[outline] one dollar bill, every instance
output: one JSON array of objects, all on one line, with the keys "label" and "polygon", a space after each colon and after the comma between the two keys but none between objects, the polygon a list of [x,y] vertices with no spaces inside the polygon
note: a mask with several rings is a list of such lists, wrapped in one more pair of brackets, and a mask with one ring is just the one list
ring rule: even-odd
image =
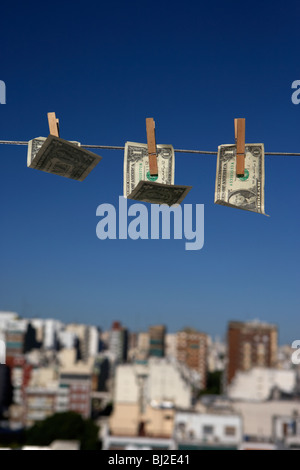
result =
[{"label": "one dollar bill", "polygon": [[265,210],[264,190],[265,180],[264,153],[264,144],[245,144],[245,169],[244,176],[240,177],[236,175],[236,145],[222,145],[218,147],[217,168],[216,172],[215,193],[215,203],[226,206],[245,210],[255,212],[266,215]]},{"label": "one dollar bill", "polygon": [[190,186],[174,185],[170,185],[147,181],[140,181],[137,186],[127,198],[137,200],[144,202],[154,203],[159,204],[166,204],[170,206],[179,205],[183,200],[186,196],[192,187]]},{"label": "one dollar bill", "polygon": [[80,142],[70,142],[49,134],[48,138],[40,137],[33,139],[28,142],[27,164],[28,167],[76,180],[83,181],[99,162],[103,158],[98,155],[88,151],[80,146]]},{"label": "one dollar bill", "polygon": [[173,145],[156,145],[157,155],[158,176],[150,176],[149,166],[148,149],[147,144],[128,142],[125,144],[124,163],[124,197],[131,199],[138,200],[155,204],[166,204],[170,206],[180,204],[190,190],[191,186],[174,185],[175,168],[175,159]]},{"label": "one dollar bill", "polygon": [[175,168],[175,160],[173,145],[157,145],[157,154],[158,176],[151,176],[149,169],[148,148],[147,144],[136,143],[132,142],[126,142],[125,146],[124,161],[124,197],[128,197],[137,186],[140,181],[148,181],[171,185],[174,184]]}]

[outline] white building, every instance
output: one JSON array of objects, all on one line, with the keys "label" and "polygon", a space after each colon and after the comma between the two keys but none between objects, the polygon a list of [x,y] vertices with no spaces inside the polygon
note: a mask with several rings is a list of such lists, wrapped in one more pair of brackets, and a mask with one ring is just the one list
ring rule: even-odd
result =
[{"label": "white building", "polygon": [[75,346],[75,342],[77,337],[75,333],[71,331],[62,330],[64,331],[59,331],[58,336],[59,341],[60,345],[62,348],[71,349]]},{"label": "white building", "polygon": [[298,441],[297,447],[300,448],[300,416],[296,410],[291,414],[286,416],[282,415],[277,415],[273,416],[273,438],[275,442],[287,443],[289,447],[294,441],[295,443]]},{"label": "white building", "polygon": [[[295,367],[291,359],[292,355],[295,350],[295,349],[292,348],[290,344],[285,344],[287,345],[282,345],[278,347],[277,364],[277,368],[282,369],[294,369]],[[298,364],[298,369],[300,369],[299,365]]]},{"label": "white building", "polygon": [[52,383],[51,386],[43,387],[27,387],[25,390],[25,406],[24,423],[26,427],[30,427],[36,422],[43,420],[57,412],[66,411],[69,407],[68,396],[69,392],[67,388],[59,387],[57,382],[56,384]]},{"label": "white building", "polygon": [[148,394],[150,400],[158,403],[166,401],[172,402],[177,407],[185,409],[189,408],[191,405],[191,387],[188,381],[182,376],[179,365],[177,368],[177,363],[151,358],[149,361],[149,375]]},{"label": "white building", "polygon": [[90,357],[96,357],[99,351],[99,332],[97,327],[93,326],[89,326],[88,329],[88,356]]},{"label": "white building", "polygon": [[236,413],[224,414],[202,413],[177,411],[175,416],[174,435],[175,441],[182,444],[185,443],[202,445],[238,447],[241,443],[243,439],[243,430],[242,419],[240,415]]},{"label": "white building", "polygon": [[278,401],[272,400],[273,401],[257,402],[248,402],[244,401],[234,402],[232,404],[233,410],[242,415],[244,428],[244,436],[257,439],[263,441],[270,441],[276,439],[280,439],[281,435],[277,428],[274,427],[274,420],[276,419],[278,423],[287,423],[287,417],[291,422],[293,417],[300,416],[300,402],[291,400],[282,400]]},{"label": "white building", "polygon": [[208,348],[207,355],[208,371],[211,372],[224,370],[225,366],[226,348],[225,343],[221,342],[219,338],[215,338],[215,340],[208,336],[207,343]]},{"label": "white building", "polygon": [[118,322],[115,323],[110,331],[108,344],[109,350],[114,356],[116,362],[124,362],[127,357],[127,348],[128,334],[127,329],[120,326]]},{"label": "white building", "polygon": [[269,399],[272,391],[275,388],[280,391],[287,394],[291,394],[294,392],[296,385],[296,372],[293,370],[282,370],[256,367],[246,372],[241,371],[237,372],[232,382],[228,387],[227,391],[229,398],[236,400],[261,401]]},{"label": "white building", "polygon": [[12,319],[7,322],[6,329],[7,332],[12,332],[16,331],[24,333],[28,330],[27,329],[29,321],[26,319]]},{"label": "white building", "polygon": [[176,358],[177,356],[177,334],[175,333],[167,333],[165,337],[165,356],[171,358]]},{"label": "white building", "polygon": [[9,322],[13,320],[17,320],[18,318],[18,314],[14,312],[0,311],[0,331],[5,331],[7,328]]},{"label": "white building", "polygon": [[21,332],[26,332],[28,323],[28,320],[24,319],[20,319],[16,313],[6,312],[0,312],[0,338],[4,336],[6,332],[11,331],[15,331],[17,330]]},{"label": "white building", "polygon": [[0,336],[0,364],[5,364],[6,362],[6,346],[4,338],[1,338],[1,334]]},{"label": "white building", "polygon": [[115,379],[114,398],[116,403],[141,403],[141,406],[151,403],[152,406],[159,406],[168,403],[181,408],[186,409],[190,407],[191,403],[192,390],[190,384],[185,380],[176,364],[171,363],[164,359],[152,358],[143,364],[126,364],[117,366],[116,371]]},{"label": "white building", "polygon": [[18,342],[14,340],[14,341],[7,337],[8,334],[19,333],[26,333],[28,323],[27,320],[19,319],[18,314],[13,312],[7,312],[1,311],[0,314],[0,364],[5,364],[7,352],[13,347],[21,347],[18,337]]},{"label": "white building", "polygon": [[30,320],[31,325],[35,328],[36,334],[36,340],[42,344],[43,343],[44,333],[44,320],[39,318],[34,318]]},{"label": "white building", "polygon": [[137,335],[137,352],[136,357],[139,359],[144,360],[148,358],[149,354],[150,341],[150,337],[148,332],[139,332]]},{"label": "white building", "polygon": [[89,350],[88,339],[89,335],[88,331],[89,327],[87,325],[83,324],[79,324],[73,323],[75,324],[67,324],[65,330],[74,334],[75,334],[75,336],[79,341],[79,349],[81,357],[83,360],[87,360],[89,356]]},{"label": "white building", "polygon": [[56,347],[57,341],[57,337],[58,333],[62,328],[63,324],[59,321],[54,319],[46,319],[44,322],[44,332],[43,345],[45,349],[53,349]]}]

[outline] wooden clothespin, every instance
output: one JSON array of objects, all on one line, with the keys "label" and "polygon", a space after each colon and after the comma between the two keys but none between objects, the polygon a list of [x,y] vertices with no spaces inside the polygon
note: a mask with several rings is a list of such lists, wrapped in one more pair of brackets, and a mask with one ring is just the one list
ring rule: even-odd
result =
[{"label": "wooden clothespin", "polygon": [[156,146],[155,131],[155,121],[151,118],[146,118],[146,122],[147,140],[148,147],[149,167],[150,175],[152,176],[156,176],[158,175],[157,154]]},{"label": "wooden clothespin", "polygon": [[236,118],[238,119],[234,119],[235,137],[236,145],[236,175],[239,176],[244,176],[245,166],[245,119],[243,118]]},{"label": "wooden clothespin", "polygon": [[50,134],[55,136],[58,137],[59,137],[59,120],[60,119],[56,118],[55,112],[49,112],[48,114],[47,112],[49,128]]}]

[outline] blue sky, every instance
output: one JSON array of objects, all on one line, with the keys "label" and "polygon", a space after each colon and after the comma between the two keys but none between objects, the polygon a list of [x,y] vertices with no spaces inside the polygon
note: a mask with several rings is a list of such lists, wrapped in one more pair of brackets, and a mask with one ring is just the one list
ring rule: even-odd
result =
[{"label": "blue sky", "polygon": [[[155,118],[157,143],[171,144],[175,147],[216,151],[218,145],[234,143],[233,119],[237,117],[246,117],[246,143],[263,142],[267,151],[300,152],[300,107],[291,102],[291,83],[299,78],[299,2],[176,2],[86,2],[52,2],[50,8],[31,2],[2,6],[0,38],[0,79],[6,82],[8,104],[0,106],[1,140],[25,140],[48,135],[47,112],[55,111],[60,120],[61,138],[79,141],[83,144],[124,145],[126,141],[146,142],[145,117]],[[117,204],[123,188],[123,151],[97,150],[103,159],[83,183],[26,168],[27,147],[1,145],[0,150],[1,173],[0,196],[0,309],[18,311],[21,315],[97,324],[106,330],[114,320],[119,320],[131,330],[143,330],[156,323],[165,323],[170,333],[189,325],[213,335],[224,336],[229,319],[246,320],[256,318],[278,324],[280,342],[290,343],[300,337],[299,304],[299,185],[300,157],[266,157],[265,208],[270,217],[214,205],[216,157],[176,154],[175,183],[194,186],[183,202],[205,206],[205,245],[200,251],[185,251],[184,240],[99,240],[96,236],[96,208],[103,203]]]}]

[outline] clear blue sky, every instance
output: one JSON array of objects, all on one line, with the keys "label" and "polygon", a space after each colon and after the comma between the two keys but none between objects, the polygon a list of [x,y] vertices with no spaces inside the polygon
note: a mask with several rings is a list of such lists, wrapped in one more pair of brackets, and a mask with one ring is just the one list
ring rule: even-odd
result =
[{"label": "clear blue sky", "polygon": [[[211,150],[234,141],[233,118],[246,117],[246,143],[263,142],[267,151],[300,152],[300,107],[291,103],[291,83],[300,78],[299,61],[299,2],[241,2],[235,1],[191,2],[56,2],[48,5],[34,2],[17,2],[1,7],[0,54],[0,77],[7,85],[7,105],[0,105],[0,140],[25,140],[48,135],[47,112],[55,111],[60,120],[61,137],[83,143],[123,146],[126,141],[146,142],[145,117],[153,117],[156,122],[157,143],[171,144],[176,148]],[[1,177],[0,192],[0,309],[18,311],[21,315],[57,318],[67,322],[73,321],[96,324],[105,329],[118,319],[131,330],[144,330],[151,324],[165,323],[171,333],[188,324],[212,335],[224,336],[229,319],[246,320],[256,318],[278,324],[281,343],[300,338],[299,295],[299,189],[300,157],[266,157],[265,206],[270,217],[214,205],[216,157],[176,154],[175,183],[194,186],[184,202],[205,205],[205,245],[201,251],[184,251],[184,240],[99,240],[96,236],[96,207],[102,203],[117,203],[123,187],[123,151],[97,151],[104,158],[83,183],[26,168],[27,147],[0,146]]]}]

